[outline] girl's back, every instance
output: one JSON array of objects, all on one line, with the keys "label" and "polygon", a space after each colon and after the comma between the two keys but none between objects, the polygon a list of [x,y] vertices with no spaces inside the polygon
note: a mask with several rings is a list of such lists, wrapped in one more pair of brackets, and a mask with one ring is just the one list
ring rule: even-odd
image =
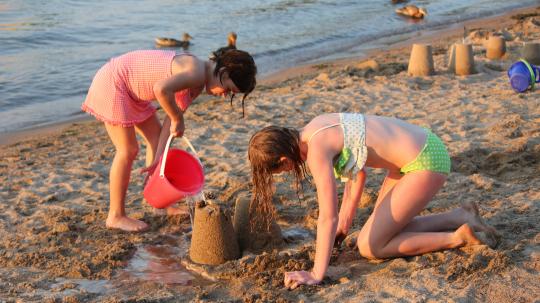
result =
[{"label": "girl's back", "polygon": [[167,78],[171,76],[171,63],[176,53],[175,51],[151,50],[140,50],[133,51],[112,59],[111,60],[115,68],[117,76],[122,77],[124,83],[129,91],[132,98],[144,101],[150,101],[155,99],[153,88],[154,84],[158,81]]},{"label": "girl's back", "polygon": [[399,169],[411,161],[414,160],[421,150],[425,142],[427,133],[423,128],[392,117],[388,117],[369,115],[365,115],[366,127],[366,144],[368,148],[368,158],[366,164],[371,167],[388,168],[392,167],[396,169]]},{"label": "girl's back", "polygon": [[[426,130],[420,127],[395,118],[371,115],[364,115],[365,123],[366,144],[368,149],[368,157],[366,163],[368,167],[382,168],[399,169],[414,159],[421,150],[425,142],[426,136]],[[342,127],[332,127],[325,129],[325,127],[342,123],[340,122],[340,114],[335,113],[321,115],[315,118],[306,125],[302,132],[302,140],[307,143],[313,138],[320,136],[317,146],[326,148],[332,153],[339,154],[343,148],[344,136]],[[322,133],[316,133],[322,129]]]}]

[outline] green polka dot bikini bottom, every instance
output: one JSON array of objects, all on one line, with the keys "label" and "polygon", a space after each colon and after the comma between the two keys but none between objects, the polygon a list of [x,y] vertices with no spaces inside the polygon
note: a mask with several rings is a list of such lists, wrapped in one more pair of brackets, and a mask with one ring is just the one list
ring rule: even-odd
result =
[{"label": "green polka dot bikini bottom", "polygon": [[425,170],[449,174],[451,166],[451,161],[446,148],[444,144],[439,137],[432,133],[431,131],[427,130],[427,135],[426,142],[423,148],[416,158],[416,159],[399,169],[402,174],[406,174],[414,171]]}]

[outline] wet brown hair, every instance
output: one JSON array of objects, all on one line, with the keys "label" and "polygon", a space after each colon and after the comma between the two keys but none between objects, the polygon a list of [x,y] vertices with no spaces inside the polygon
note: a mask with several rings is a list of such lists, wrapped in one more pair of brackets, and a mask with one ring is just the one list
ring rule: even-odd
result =
[{"label": "wet brown hair", "polygon": [[281,165],[280,158],[285,157],[293,162],[293,167],[292,173],[295,177],[297,194],[299,195],[303,188],[301,182],[307,175],[305,164],[301,157],[299,142],[299,133],[297,129],[274,126],[268,126],[254,134],[250,140],[248,150],[248,157],[250,162],[252,175],[253,191],[252,200],[250,206],[250,220],[252,227],[263,225],[269,230],[275,216],[275,209],[272,203],[273,189],[273,177],[272,173],[278,169]]},{"label": "wet brown hair", "polygon": [[[253,91],[256,85],[256,77],[257,69],[253,57],[247,52],[233,48],[226,50],[219,50],[213,53],[214,56],[210,59],[217,63],[213,72],[214,76],[218,76],[221,82],[223,73],[227,72],[230,78],[235,85],[244,95],[242,99],[242,118],[245,114],[244,107],[244,101],[249,94]],[[232,93],[230,101],[232,108],[232,101],[236,94]]]}]

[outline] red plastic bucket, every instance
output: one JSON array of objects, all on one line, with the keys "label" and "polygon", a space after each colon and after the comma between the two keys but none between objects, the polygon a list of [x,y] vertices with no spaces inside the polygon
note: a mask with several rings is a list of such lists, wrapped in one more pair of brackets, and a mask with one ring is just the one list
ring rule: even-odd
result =
[{"label": "red plastic bucket", "polygon": [[[157,167],[149,178],[143,192],[144,197],[150,205],[156,208],[165,208],[177,202],[185,197],[195,195],[202,191],[204,183],[204,174],[202,165],[197,157],[181,149],[169,149],[173,136],[169,136],[164,152]],[[187,139],[183,138],[196,156],[196,151]]]}]

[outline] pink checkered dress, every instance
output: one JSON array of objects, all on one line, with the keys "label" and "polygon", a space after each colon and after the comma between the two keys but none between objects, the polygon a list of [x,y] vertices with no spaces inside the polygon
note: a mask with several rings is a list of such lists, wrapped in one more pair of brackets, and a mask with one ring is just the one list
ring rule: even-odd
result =
[{"label": "pink checkered dress", "polygon": [[[99,120],[110,124],[130,127],[149,119],[156,112],[156,106],[152,101],[157,100],[152,88],[156,82],[171,76],[171,66],[173,58],[177,55],[175,51],[151,50],[138,50],[113,58],[101,68],[96,74],[89,89],[86,99],[82,105],[82,110],[94,116]],[[189,107],[193,100],[189,88],[175,93],[176,104],[184,111]]]}]

